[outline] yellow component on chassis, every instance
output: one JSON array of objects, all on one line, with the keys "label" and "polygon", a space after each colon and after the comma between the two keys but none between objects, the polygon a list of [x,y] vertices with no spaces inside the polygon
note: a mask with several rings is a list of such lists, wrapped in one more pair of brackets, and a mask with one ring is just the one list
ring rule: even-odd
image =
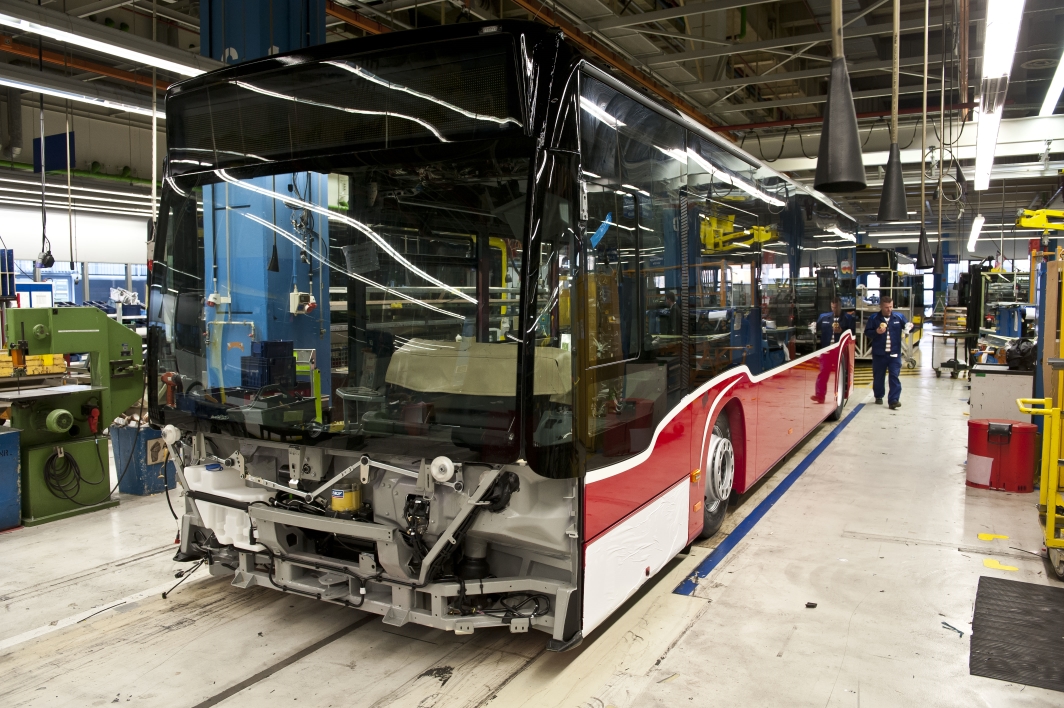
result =
[{"label": "yellow component on chassis", "polygon": [[1058,512],[1058,507],[1064,507],[1064,496],[1060,492],[1060,483],[1061,407],[1053,405],[1053,399],[1017,399],[1018,408],[1022,413],[1044,417],[1043,436],[1041,456],[1039,495],[1038,508],[1044,515],[1044,541],[1051,565],[1058,576],[1064,579],[1064,539],[1060,537],[1062,529],[1058,527],[1058,519],[1064,515]]}]

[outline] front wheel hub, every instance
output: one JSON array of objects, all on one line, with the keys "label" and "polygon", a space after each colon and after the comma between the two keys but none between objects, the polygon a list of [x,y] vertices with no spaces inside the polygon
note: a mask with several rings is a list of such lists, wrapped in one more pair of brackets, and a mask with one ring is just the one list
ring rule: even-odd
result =
[{"label": "front wheel hub", "polygon": [[730,440],[713,434],[711,438],[707,459],[706,498],[707,506],[711,505],[715,509],[718,503],[727,501],[731,493],[734,480],[734,450]]}]

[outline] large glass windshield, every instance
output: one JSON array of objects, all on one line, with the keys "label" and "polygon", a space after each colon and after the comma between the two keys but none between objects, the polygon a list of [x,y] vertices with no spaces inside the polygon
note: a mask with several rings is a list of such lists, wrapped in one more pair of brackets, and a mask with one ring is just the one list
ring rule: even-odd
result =
[{"label": "large glass windshield", "polygon": [[520,278],[529,166],[525,145],[465,144],[459,158],[426,160],[413,149],[380,164],[333,165],[328,171],[239,178],[222,170],[194,183],[171,183],[167,190],[152,284],[151,319],[157,383],[153,420],[189,429],[277,440],[309,442],[390,454],[489,461],[510,457],[519,442],[515,425]]}]

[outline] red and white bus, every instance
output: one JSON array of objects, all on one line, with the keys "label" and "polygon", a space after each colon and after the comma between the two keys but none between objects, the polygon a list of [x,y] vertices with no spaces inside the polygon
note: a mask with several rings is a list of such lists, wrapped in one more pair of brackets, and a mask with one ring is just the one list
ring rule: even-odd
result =
[{"label": "red and white bus", "polygon": [[546,632],[555,651],[576,645],[684,547],[719,530],[729,499],[744,493],[825,419],[839,416],[851,391],[852,335],[823,347],[810,334],[800,289],[852,261],[855,222],[830,201],[784,177],[675,110],[613,78],[557,32],[529,22],[449,25],[337,43],[235,66],[179,83],[167,92],[167,171],[150,288],[149,364],[151,417],[172,447],[185,497],[179,560],[203,559],[238,586],[260,585],[376,612],[394,626],[410,622],[466,633],[495,626]]}]

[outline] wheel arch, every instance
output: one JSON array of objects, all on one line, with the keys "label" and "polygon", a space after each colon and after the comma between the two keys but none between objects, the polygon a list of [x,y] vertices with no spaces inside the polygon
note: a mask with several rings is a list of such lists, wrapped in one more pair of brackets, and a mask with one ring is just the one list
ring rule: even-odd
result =
[{"label": "wheel arch", "polygon": [[725,417],[728,423],[735,460],[735,475],[733,485],[733,491],[740,493],[745,492],[747,488],[748,470],[748,429],[745,408],[738,397],[729,397],[723,404],[712,421],[711,428],[721,416]]}]

